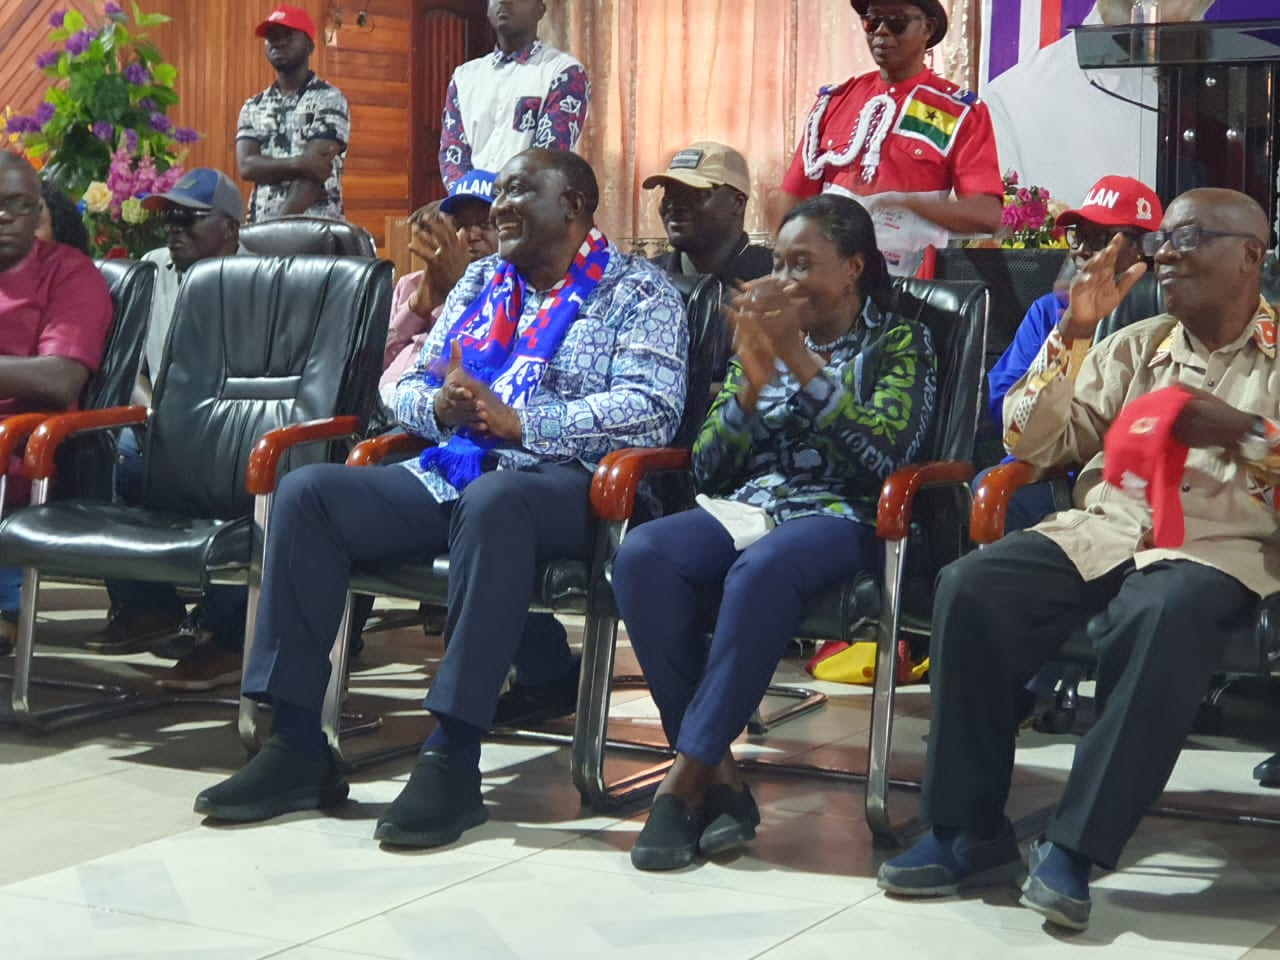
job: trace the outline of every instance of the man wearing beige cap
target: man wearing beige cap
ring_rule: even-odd
[[[707,141],[694,143],[675,154],[665,172],[644,179],[643,189],[664,188],[659,209],[672,251],[653,260],[671,274],[708,274],[721,279],[726,295],[740,282],[764,276],[772,271],[772,253],[768,248],[751,244],[744,228],[744,216],[750,190],[750,179],[746,161],[739,152],[723,144]]]

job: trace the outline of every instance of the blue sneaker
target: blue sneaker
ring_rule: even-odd
[[[1049,923],[1072,930],[1081,931],[1087,929],[1091,910],[1091,898],[1088,891],[1088,875],[1090,867],[1087,862],[1080,864],[1071,862],[1073,858],[1042,838],[1032,842],[1028,852],[1028,876],[1022,887],[1021,904],[1041,914]],[[1082,869],[1083,878],[1075,874]]]
[[[1015,881],[1022,869],[1020,853],[1011,824],[1006,820],[999,834],[990,838],[981,838],[971,831],[938,830],[932,829],[911,848],[899,856],[882,864],[878,874],[878,886],[887,892],[906,897],[937,897],[955,895],[960,889]]]

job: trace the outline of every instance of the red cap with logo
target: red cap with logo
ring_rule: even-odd
[[[1082,205],[1075,209],[1066,211],[1057,217],[1056,225],[1063,228],[1084,221],[1108,227],[1130,227],[1143,231],[1151,231],[1157,229],[1163,217],[1163,209],[1158,194],[1140,181],[1126,176],[1107,176],[1098,181],[1088,192]]]
[[[307,35],[314,45],[316,38],[316,27],[311,17],[305,10],[289,5],[280,5],[267,16],[257,27],[255,32],[258,37],[264,37],[269,29],[273,26],[280,26],[299,31]]]
[[[1108,431],[1104,441],[1103,479],[1133,497],[1145,499],[1151,505],[1153,518],[1152,539],[1156,547],[1178,547],[1186,537],[1180,489],[1189,448],[1174,438],[1173,429],[1181,411],[1192,398],[1190,392],[1175,386],[1154,391],[1132,401],[1124,407]]]

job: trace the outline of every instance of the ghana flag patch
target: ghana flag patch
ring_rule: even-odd
[[[945,156],[949,154],[969,106],[946,94],[926,86],[918,86],[903,105],[896,127],[897,133],[929,142]]]

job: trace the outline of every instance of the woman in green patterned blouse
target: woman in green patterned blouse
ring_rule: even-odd
[[[877,494],[887,475],[914,457],[931,427],[936,389],[936,362],[927,328],[894,314],[894,291],[868,213],[853,199],[828,193],[800,203],[782,221],[772,275],[743,286],[731,305],[736,354],[693,450],[698,508],[644,524],[626,537],[614,561],[613,586],[620,612],[677,756],[630,855],[639,869],[673,869],[690,863],[696,851],[708,856],[741,846],[753,837],[760,818],[750,791],[740,779],[729,747],[761,699],[811,596],[862,571],[877,571],[880,554],[874,531]],[[709,646],[696,598],[719,587],[723,594]]]

